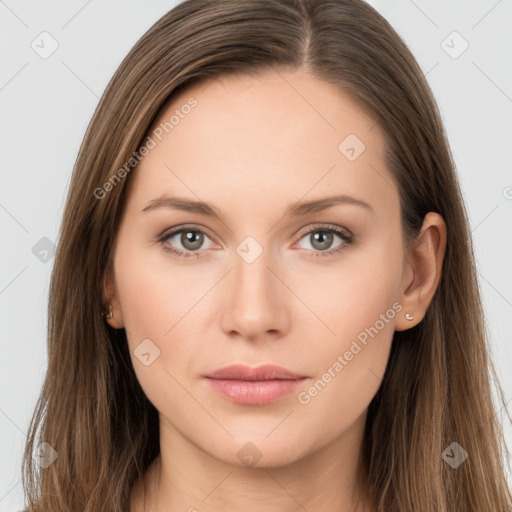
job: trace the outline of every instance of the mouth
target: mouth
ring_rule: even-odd
[[[254,368],[243,365],[233,365],[216,371],[205,376],[205,378],[212,389],[235,403],[247,405],[264,405],[274,402],[291,393],[308,378],[308,377],[274,365],[266,365]]]

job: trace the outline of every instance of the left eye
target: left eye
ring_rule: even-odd
[[[351,236],[338,228],[331,228],[321,227],[309,231],[302,236],[301,240],[305,238],[310,241],[316,256],[333,254],[342,249],[347,244],[351,242]],[[330,248],[333,242],[335,236],[342,240],[335,248]]]
[[[201,249],[205,239],[211,240],[205,232],[198,228],[180,228],[180,229],[165,233],[158,238],[165,251],[174,254],[179,257],[193,257],[200,258],[199,251]],[[340,228],[328,227],[321,226],[310,230],[302,235],[300,240],[309,237],[310,243],[314,244],[313,249],[308,249],[313,256],[328,256],[343,250],[344,247],[352,242],[352,234]],[[335,235],[342,240],[335,248],[328,248],[332,245]],[[170,242],[177,237],[177,242],[181,245],[183,249],[175,248],[175,243]]]

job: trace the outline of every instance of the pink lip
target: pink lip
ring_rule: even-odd
[[[213,372],[205,376],[212,388],[237,403],[248,405],[262,405],[271,403],[290,393],[308,377],[300,375],[275,365],[266,365],[254,368],[243,365],[232,365]]]

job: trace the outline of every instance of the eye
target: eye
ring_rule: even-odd
[[[195,227],[183,227],[165,232],[158,237],[158,241],[166,252],[172,253],[178,257],[200,257],[200,250],[209,248],[203,246],[205,239],[211,240],[208,236],[202,229]],[[318,226],[303,234],[300,239],[301,240],[308,237],[313,249],[309,250],[309,254],[316,257],[321,256],[328,256],[336,254],[353,242],[353,235],[349,231],[339,227],[325,226]],[[342,240],[334,249],[328,249],[332,244],[335,236]],[[181,245],[182,249],[176,248],[176,244]]]
[[[353,235],[349,232],[339,227],[323,226],[318,226],[302,235],[301,240],[305,238],[312,245],[313,249],[309,254],[316,257],[321,256],[330,256],[338,253],[344,249],[353,242]],[[338,237],[342,241],[333,249],[328,249],[332,244],[335,237]]]
[[[198,250],[201,249],[206,236],[209,239],[208,235],[202,230],[198,228],[185,228],[181,228],[170,232],[166,232],[158,238],[164,250],[179,257],[200,257]],[[181,244],[181,246],[184,250],[173,247],[176,244]],[[172,239],[177,239],[171,244]]]

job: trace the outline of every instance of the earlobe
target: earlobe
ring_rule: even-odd
[[[404,273],[408,279],[403,284],[403,291],[400,302],[405,313],[395,321],[395,331],[407,330],[421,322],[433,298],[441,277],[442,268],[446,247],[447,236],[445,222],[441,215],[430,211],[425,217],[421,231],[417,238],[411,245],[405,262],[409,271]],[[412,270],[412,280],[410,276]]]
[[[109,308],[108,312],[103,312],[102,315],[103,318],[108,320],[112,318],[113,317],[112,308],[112,304],[109,304]]]
[[[102,316],[109,325],[114,328],[117,329],[123,328],[124,326],[121,320],[121,322],[114,316],[112,304],[109,304],[108,309],[108,310],[103,311]]]
[[[102,316],[107,323],[112,327],[116,329],[124,327],[122,312],[118,298],[113,274],[111,270],[107,270],[103,283],[103,288],[104,292],[103,295],[104,299]]]

